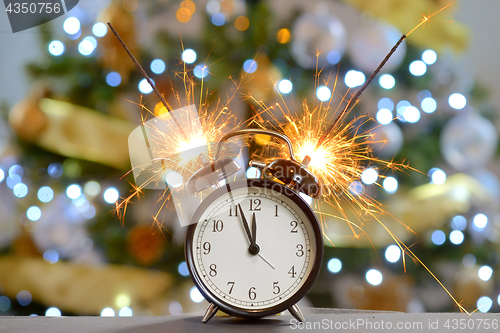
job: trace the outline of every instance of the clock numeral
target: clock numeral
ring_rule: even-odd
[[[275,205],[275,213],[274,217],[279,217],[278,214],[278,205]]]
[[[273,282],[273,294],[277,294],[276,295],[280,293],[280,287],[278,286],[278,282]]]
[[[229,217],[233,217],[233,216],[237,217],[238,215],[238,210],[236,205],[232,206],[234,205],[230,205],[229,213]],[[234,216],[233,213],[233,206],[234,208]]]
[[[292,268],[288,271],[289,272],[287,273],[291,275],[291,278],[294,278],[296,274],[294,267],[293,265]]]
[[[217,266],[214,264],[212,264],[209,266],[210,270],[209,274],[211,277],[215,277],[217,275],[217,271],[216,270]]]
[[[259,199],[250,199],[250,211],[259,211],[261,210],[260,206],[261,204],[261,200]]]
[[[249,299],[251,300],[255,300],[256,298],[256,294],[255,289],[256,289],[255,287],[251,287],[249,290]]]
[[[229,282],[226,284],[231,286],[229,290],[229,294],[231,294],[234,287],[235,282]]]
[[[207,255],[210,253],[211,249],[211,244],[209,242],[205,242],[204,244],[203,242],[203,249],[205,250],[204,254]]]
[[[213,220],[213,228],[212,232],[221,232],[223,229],[223,224],[222,220]]]
[[[298,257],[302,257],[304,255],[303,246],[302,244],[297,244],[297,246],[296,247],[298,251],[297,250],[296,254]]]
[[[289,232],[294,233],[298,233],[298,229],[297,231],[298,226],[298,222],[296,221],[291,221],[290,224],[292,226],[292,230]]]

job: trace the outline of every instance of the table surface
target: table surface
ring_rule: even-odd
[[[207,332],[236,332],[240,333],[255,332],[295,332],[299,331],[316,332],[338,331],[343,332],[384,332],[388,331],[397,332],[428,332],[455,331],[454,326],[461,332],[498,332],[500,321],[500,313],[488,314],[476,313],[472,316],[459,313],[429,313],[415,314],[392,312],[383,312],[352,310],[311,308],[302,310],[307,322],[299,324],[290,314],[286,314],[254,320],[217,316],[205,324],[201,322],[202,313],[197,313],[169,316],[105,317],[0,317],[0,332],[5,333],[13,332],[18,333],[30,332],[45,333],[90,333],[133,333]],[[398,322],[408,326],[397,329]],[[463,323],[465,329],[458,329]]]

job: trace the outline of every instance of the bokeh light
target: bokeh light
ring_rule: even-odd
[[[122,307],[119,311],[118,316],[121,317],[129,317],[133,316],[133,312],[131,308],[129,307]]]
[[[250,23],[247,17],[243,16],[240,16],[236,18],[234,24],[236,29],[240,31],[244,31],[248,29]]]
[[[379,285],[383,280],[383,276],[381,272],[375,269],[370,269],[366,274],[366,276],[365,276],[368,283],[375,286]]]
[[[146,79],[143,79],[139,82],[138,87],[139,91],[143,94],[148,94],[152,92],[153,90],[153,89],[149,83]],[[151,80],[153,83],[154,85],[154,82],[155,81]]]
[[[394,77],[392,75],[388,74],[383,74],[379,79],[379,83],[382,88],[387,89],[392,89],[395,85],[396,82]]]
[[[42,214],[41,210],[39,207],[35,206],[31,206],[31,207],[27,209],[26,215],[28,219],[32,221],[36,221],[40,219]]]
[[[457,230],[455,230],[451,232],[449,238],[451,243],[457,245],[461,244],[464,240],[464,235],[461,231]]]
[[[440,230],[433,231],[431,239],[433,243],[437,245],[443,245],[446,239],[446,236],[444,232]]]
[[[281,28],[277,33],[277,41],[282,44],[287,43],[289,42],[291,38],[291,34],[289,29],[285,28]]]
[[[57,251],[53,250],[48,250],[43,253],[43,259],[47,262],[53,264],[57,263],[59,260],[59,254]]]
[[[119,198],[119,194],[118,190],[114,187],[110,187],[104,191],[104,193],[103,197],[106,202],[110,204],[114,204]]]
[[[424,62],[420,60],[415,60],[417,61],[414,61],[410,64],[409,69],[410,73],[415,76],[421,76],[425,74],[427,70],[427,66]]]
[[[45,316],[49,317],[56,317],[61,316],[61,312],[58,308],[54,307],[51,307],[47,309],[45,313]]]
[[[180,275],[185,276],[189,276],[190,274],[187,265],[188,264],[184,261],[178,265],[178,271]]]
[[[393,119],[393,115],[391,111],[390,110],[386,108],[383,108],[379,110],[376,115],[376,119],[380,124],[385,125],[391,123]]]
[[[336,258],[333,258],[329,260],[327,266],[328,270],[332,273],[337,273],[341,271],[342,267],[342,263],[340,259]]]
[[[190,64],[196,61],[197,57],[197,56],[196,52],[192,49],[188,49],[184,50],[181,57],[184,62]]]
[[[453,218],[451,222],[451,228],[454,230],[458,230],[462,231],[466,229],[467,225],[467,221],[464,216],[458,215],[454,217]]]
[[[480,312],[484,313],[488,312],[491,308],[493,304],[493,303],[492,299],[486,296],[483,296],[479,298],[476,305],[477,307]]]
[[[16,197],[22,198],[26,196],[28,192],[28,188],[26,184],[22,183],[17,183],[13,188],[13,192]]]
[[[221,26],[225,24],[226,20],[225,15],[219,12],[212,15],[211,20],[212,23],[216,26]]]
[[[5,178],[5,173],[3,169],[1,167],[0,170],[0,182],[2,182]]]
[[[6,312],[10,309],[11,305],[11,303],[10,299],[6,296],[0,296],[0,311],[5,312]]]
[[[386,260],[392,263],[394,263],[398,261],[401,257],[401,249],[396,245],[391,245],[386,249],[385,253],[385,256]]]
[[[75,17],[69,17],[64,21],[63,25],[63,29],[67,34],[72,35],[77,34],[80,29],[80,25],[81,27],[80,21]]]
[[[37,195],[38,199],[42,202],[46,203],[50,202],[53,198],[54,196],[54,192],[51,188],[47,186],[43,186],[38,190]]]
[[[153,73],[158,74],[160,74],[164,72],[166,68],[166,65],[164,61],[160,59],[154,59],[151,63],[150,67]]]
[[[488,220],[487,216],[481,213],[474,216],[473,221],[474,226],[478,229],[484,229],[486,226],[488,222]]]
[[[254,73],[257,69],[257,63],[255,60],[251,59],[247,60],[246,60],[243,65],[243,68],[246,73]]]
[[[437,108],[437,104],[435,100],[431,97],[427,97],[422,100],[421,105],[422,110],[427,113],[433,113]]]
[[[377,106],[379,110],[384,108],[389,110],[392,111],[394,110],[394,103],[390,98],[386,97],[382,98],[378,101]]]
[[[376,182],[378,178],[378,171],[373,168],[367,168],[362,172],[361,177],[362,182],[368,185],[370,185]]]
[[[422,55],[422,59],[427,65],[431,65],[435,63],[437,60],[437,53],[433,50],[429,49],[425,51],[424,51]]]
[[[354,70],[349,70],[346,74],[344,80],[345,84],[350,88],[352,88],[363,85],[365,81],[365,76],[362,72]]]
[[[66,195],[71,199],[76,199],[81,195],[82,191],[81,187],[77,184],[73,184],[69,186],[68,186],[66,191]]]
[[[384,178],[383,184],[384,190],[389,193],[393,193],[397,191],[398,187],[398,183],[397,179],[391,176]]]
[[[331,97],[331,91],[328,87],[324,86],[319,86],[316,90],[316,95],[319,100],[325,102],[323,101],[328,101]]]
[[[121,77],[121,75],[117,72],[111,72],[106,75],[106,83],[110,86],[115,87],[120,85],[122,80]]]
[[[203,295],[201,294],[197,288],[198,287],[192,287],[190,291],[190,296],[191,300],[195,302],[195,303],[199,303],[203,301],[204,299]]]
[[[259,168],[253,167],[249,167],[246,172],[246,178],[249,179],[257,179],[261,177],[261,171]]]
[[[98,22],[93,25],[92,30],[93,34],[97,37],[101,37],[105,36],[107,32],[107,25],[101,22]]]
[[[420,117],[420,112],[416,107],[412,106],[407,106],[404,108],[403,115],[404,120],[410,123],[415,123],[419,121],[421,116]]]
[[[459,110],[463,109],[466,106],[467,102],[466,97],[463,95],[459,93],[454,93],[450,95],[448,101],[449,105],[453,108]]]
[[[282,79],[284,80],[279,81],[278,85],[278,89],[280,93],[285,94],[289,94],[292,90],[293,89],[293,85],[291,81],[287,79]]]
[[[428,174],[431,178],[431,183],[438,185],[440,185],[444,184],[447,178],[447,177],[446,173],[442,170],[438,168],[432,168],[429,172]]]
[[[115,316],[115,312],[112,308],[108,307],[105,307],[101,312],[100,316],[103,317],[113,317]]]
[[[55,56],[59,56],[63,54],[65,50],[65,46],[62,42],[58,40],[54,40],[53,42],[52,40],[48,46],[48,50],[51,55]]]
[[[25,306],[29,305],[32,301],[32,295],[29,291],[25,290],[21,290],[23,291],[18,292],[16,296],[18,302],[21,306]]]
[[[197,65],[196,65],[193,71],[193,73],[197,78],[201,79],[206,78],[209,73],[207,64],[202,63]]]
[[[491,267],[486,265],[479,268],[478,273],[479,278],[484,281],[487,281],[492,277],[493,271]]]

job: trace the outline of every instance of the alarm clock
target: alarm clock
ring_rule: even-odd
[[[220,310],[230,315],[246,318],[259,318],[289,310],[294,317],[303,322],[304,318],[296,303],[308,293],[319,273],[323,256],[323,241],[319,223],[312,209],[298,193],[304,193],[313,197],[319,197],[321,188],[319,182],[307,169],[309,157],[300,163],[294,159],[291,143],[285,135],[272,131],[249,129],[227,133],[220,141],[212,163],[207,163],[188,180],[188,188],[200,191],[211,184],[217,188],[204,199],[194,213],[187,231],[185,246],[186,262],[196,287],[210,304],[202,320],[205,324]],[[276,137],[284,141],[289,151],[290,159],[277,159],[268,164],[251,161],[250,165],[261,169],[272,175],[273,179],[248,179],[226,183],[220,187],[218,182],[199,181],[203,179],[220,180],[239,170],[233,159],[219,159],[223,143],[233,136],[251,134],[264,134]],[[194,184],[205,184],[198,189]]]

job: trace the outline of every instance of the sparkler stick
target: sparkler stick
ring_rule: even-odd
[[[320,139],[317,145],[320,146],[323,142],[328,136],[334,128],[336,128],[338,123],[342,118],[356,103],[359,97],[368,86],[383,67],[399,46],[406,38],[408,36],[403,34],[401,37],[382,61],[369,78],[364,84],[349,101],[346,107],[342,110],[333,123],[327,130],[323,136]]]
[[[163,95],[159,91],[154,84],[132,53],[126,45],[122,38],[121,38],[117,32],[113,27],[109,21],[107,24],[124,49],[135,64],[141,73],[150,85],[155,92],[158,97],[167,110],[170,109]],[[179,129],[179,130],[186,139],[187,137],[182,128],[174,116],[172,118]]]

